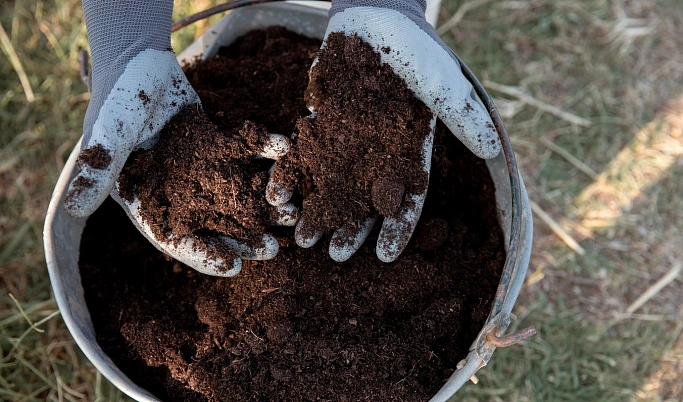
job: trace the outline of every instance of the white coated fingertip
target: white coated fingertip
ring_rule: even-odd
[[[269,134],[268,140],[259,154],[259,156],[264,158],[276,160],[280,158],[288,153],[290,148],[290,140],[286,136],[279,134]]]
[[[282,206],[288,202],[292,198],[293,192],[287,189],[281,185],[273,182],[269,181],[266,187],[266,200],[270,205],[277,206]]]
[[[219,257],[209,256],[207,251],[197,249],[194,245],[194,238],[187,238],[175,243],[158,243],[158,247],[163,251],[175,259],[206,275],[225,277],[231,277],[237,275],[241,270],[242,266],[242,262],[240,258],[236,257],[231,261],[226,261]]]
[[[117,149],[108,142],[101,143],[92,141],[82,148],[76,161],[79,171],[78,175],[71,181],[63,204],[66,212],[75,218],[85,218],[94,212],[104,200],[115,185],[115,180],[125,162],[116,157],[125,154],[127,157],[127,150],[122,147]]]
[[[300,217],[299,209],[295,205],[291,203],[287,203],[283,205],[275,207],[271,213],[270,221],[269,223],[275,226],[291,227],[296,225]]]
[[[242,259],[249,260],[269,260],[275,257],[279,250],[279,245],[276,239],[270,234],[263,234],[262,239],[254,245],[250,245],[225,236],[220,236],[220,240],[236,252]]]
[[[309,248],[315,245],[322,236],[322,232],[316,230],[311,228],[303,218],[297,224],[295,231],[295,240],[297,244],[302,248]]]
[[[72,217],[77,219],[86,217],[93,213],[96,208],[100,205],[103,200],[100,196],[101,191],[100,186],[96,184],[95,179],[92,179],[88,173],[81,173],[70,182],[63,205],[66,212]]]
[[[457,107],[450,110],[441,117],[452,133],[473,153],[478,157],[484,159],[490,159],[495,157],[500,153],[501,145],[497,130],[487,110],[478,102],[470,98],[459,111]]]
[[[335,231],[330,241],[329,248],[329,254],[332,259],[337,262],[343,262],[348,260],[361,246],[365,241],[367,237],[370,233],[377,219],[373,217],[368,219],[360,224],[348,224]]]
[[[419,220],[426,195],[426,191],[424,194],[414,195],[409,195],[406,200],[398,216],[385,218],[378,239],[376,249],[376,254],[380,260],[387,263],[395,261],[400,255],[406,247]]]

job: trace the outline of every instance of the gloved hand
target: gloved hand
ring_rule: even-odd
[[[494,158],[499,152],[501,147],[495,127],[486,109],[475,94],[472,86],[463,75],[459,64],[451,50],[441,41],[434,29],[425,19],[425,0],[333,0],[326,37],[331,33],[342,32],[348,36],[356,34],[373,47],[380,54],[382,62],[391,66],[396,74],[405,80],[409,88],[443,121],[453,134],[476,155],[482,158]],[[407,194],[397,216],[384,219],[376,248],[377,256],[384,262],[394,261],[405,248],[419,219],[426,195],[426,191],[421,194]],[[337,261],[344,261],[354,254],[370,232],[375,222],[373,217],[364,222],[345,226],[335,232],[329,247],[330,256]],[[291,196],[291,192],[276,182],[270,181],[266,199],[273,205],[283,205]],[[297,225],[296,240],[301,247],[309,247],[315,244],[322,234],[304,230],[308,223],[302,218]],[[433,133],[425,139],[423,165],[426,172],[430,171]],[[356,239],[352,242],[335,241],[335,237]]]
[[[155,241],[150,231],[137,212],[138,204],[124,202],[118,195],[115,183],[130,153],[139,148],[147,149],[156,143],[159,132],[169,120],[188,105],[201,103],[199,98],[186,78],[173,53],[170,40],[173,0],[141,0],[131,1],[109,0],[83,0],[83,7],[91,50],[92,64],[92,94],[84,122],[83,135],[78,163],[80,172],[70,185],[64,204],[66,211],[75,218],[84,218],[93,213],[110,193],[120,203],[139,230],[160,250],[197,270],[211,275],[232,276],[241,269],[241,260],[225,261],[193,250],[194,239],[187,239],[176,244]],[[215,239],[225,242],[236,250],[244,259],[266,259],[274,257],[278,250],[277,242],[271,235],[264,235],[264,247],[258,250],[252,249],[226,238]]]
[[[242,264],[242,259],[253,260],[266,260],[274,258],[278,253],[279,245],[276,239],[270,234],[266,233],[262,235],[261,241],[258,246],[251,246],[226,236],[220,235],[211,238],[203,237],[203,243],[214,244],[219,242],[231,249],[239,256],[231,261],[225,261],[213,253],[195,247],[196,238],[190,237],[184,237],[177,242],[170,238],[166,241],[160,241],[140,214],[141,205],[137,197],[129,201],[119,195],[118,182],[111,194],[112,198],[120,204],[139,231],[153,244],[161,251],[202,273],[215,276],[234,276],[240,272]],[[298,209],[290,202],[275,208],[268,223],[277,226],[295,226],[298,216]],[[288,152],[287,140],[284,136],[271,133],[267,142],[258,157],[270,159],[276,159]]]

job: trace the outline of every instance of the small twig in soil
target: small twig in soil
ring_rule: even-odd
[[[249,331],[251,334],[262,342],[264,342],[266,341],[262,338],[261,338],[255,334],[252,330],[249,330]]]

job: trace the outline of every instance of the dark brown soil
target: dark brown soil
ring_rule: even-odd
[[[108,200],[88,221],[81,245],[80,267],[85,294],[100,345],[131,379],[166,401],[360,401],[426,401],[444,384],[486,320],[504,262],[503,234],[497,223],[493,185],[483,162],[469,153],[450,133],[437,134],[429,193],[416,235],[398,261],[387,265],[375,257],[376,231],[352,259],[342,264],[330,260],[325,241],[308,250],[294,245],[292,228],[276,233],[282,247],[276,259],[264,262],[244,261],[242,272],[234,278],[217,278],[203,275],[163,256],[137,232],[117,205]],[[439,227],[437,236],[428,236],[435,227]]]
[[[203,110],[196,105],[190,106],[170,121],[161,132],[159,141],[153,148],[132,154],[120,176],[121,197],[131,202],[136,195],[143,207],[141,214],[159,240],[166,241],[172,235],[176,242],[187,236],[199,237],[197,245],[227,260],[234,256],[229,249],[200,241],[204,234],[221,234],[256,245],[267,228],[272,209],[265,201],[265,187],[272,162],[251,160],[261,149],[270,132],[292,133],[295,119],[306,113],[302,96],[307,81],[308,69],[321,42],[298,36],[281,28],[272,28],[266,31],[255,32],[220,53],[217,57],[187,69],[186,75],[202,100]],[[139,96],[143,101],[149,97],[142,91]]]
[[[434,218],[422,222],[418,230],[413,234],[415,246],[422,251],[433,251],[437,249],[447,241],[450,231],[448,224],[444,219]]]
[[[379,213],[384,216],[392,216],[397,212],[403,199],[403,196],[405,192],[405,187],[403,184],[381,178],[374,181],[372,185],[371,192],[373,204]]]
[[[328,237],[311,249],[300,249],[293,240],[293,228],[270,228],[280,243],[280,254],[271,261],[243,261],[242,273],[230,279],[205,276],[161,254],[136,230],[113,200],[107,200],[89,219],[82,237],[79,265],[87,303],[100,345],[127,376],[165,401],[427,401],[450,376],[486,320],[505,259],[502,232],[497,222],[494,188],[483,160],[476,158],[440,124],[436,133],[429,193],[416,234],[398,261],[388,264],[378,261],[374,250],[379,226],[351,260],[336,264],[327,254]],[[270,64],[257,72],[231,78],[222,66],[214,67],[223,77],[215,82],[232,82],[222,96],[234,91],[242,97],[227,97],[232,104],[224,109],[211,103],[214,96],[198,82],[210,83],[208,66],[187,72],[220,136],[248,119],[276,132],[291,131],[297,117],[305,114],[303,96],[290,102],[287,94],[301,94],[306,86],[306,70],[313,52],[300,56],[317,43],[282,33],[279,37],[271,30],[254,34],[223,52],[216,63],[237,63],[224,60],[242,52]],[[283,78],[298,69],[283,64],[280,54],[298,53],[302,76],[298,87]],[[285,111],[263,112],[263,105],[279,101]],[[264,77],[279,70],[280,84]],[[232,107],[240,103],[245,116],[240,118]],[[201,125],[210,123],[190,114]],[[230,138],[213,141],[232,144]],[[257,56],[266,49],[270,57]],[[272,85],[283,85],[283,93]]]
[[[97,145],[84,149],[79,156],[77,162],[79,166],[87,165],[92,167],[96,169],[106,169],[110,164],[112,159],[110,155],[108,150],[104,148],[101,144],[97,144]]]
[[[304,197],[302,216],[306,221],[308,230],[325,232],[348,223],[364,222],[371,215],[378,213],[384,216],[394,216],[402,200],[393,198],[388,194],[376,198],[372,190],[376,181],[395,183],[390,190],[397,196],[399,185],[408,193],[421,193],[427,187],[427,176],[420,164],[424,139],[428,134],[432,113],[407,87],[404,81],[394,73],[390,66],[381,63],[379,54],[357,36],[345,37],[343,33],[334,33],[328,36],[326,48],[318,54],[318,62],[311,72],[311,80],[306,91],[307,101],[318,111],[315,118],[301,118],[297,124],[298,135],[293,142],[293,150],[276,166],[273,179],[289,190],[301,192]]]
[[[95,184],[95,180],[80,176],[75,179],[72,185],[72,188],[67,194],[64,201],[64,205],[69,207],[72,202],[74,198],[79,196],[85,189],[91,188]]]
[[[256,154],[269,132],[263,127],[248,121],[234,133],[220,131],[205,115],[198,106],[194,105],[181,112],[166,125],[158,143],[149,150],[138,152],[129,159],[119,179],[121,197],[131,202],[136,195],[144,207],[140,211],[142,218],[146,221],[157,238],[163,240],[173,235],[177,241],[188,235],[198,235],[210,231],[253,243],[265,231],[270,209],[265,201],[264,193],[268,177],[267,165],[251,163],[252,156]],[[231,251],[218,249],[221,256],[231,255]]]

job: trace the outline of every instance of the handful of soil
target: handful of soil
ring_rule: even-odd
[[[188,236],[196,236],[200,241],[197,247],[208,248],[227,259],[233,254],[228,248],[201,243],[202,234],[224,235],[258,247],[274,209],[265,202],[265,189],[272,160],[255,161],[253,157],[262,149],[269,132],[291,132],[294,120],[306,113],[299,88],[307,81],[307,69],[320,42],[302,38],[281,28],[271,28],[266,31],[255,32],[243,41],[221,51],[218,56],[187,68],[185,72],[202,101],[203,111],[197,105],[188,107],[169,122],[161,132],[159,142],[151,149],[135,152],[127,162],[119,178],[121,196],[128,201],[138,198],[142,207],[141,215],[159,241],[167,241],[170,236],[177,242]],[[260,49],[270,48],[280,53],[277,60]]]
[[[318,62],[311,71],[310,82],[306,90],[307,102],[315,108],[317,115],[299,120],[296,127],[298,135],[293,139],[292,151],[276,164],[272,180],[291,191],[298,191],[304,198],[302,217],[307,223],[307,229],[323,232],[338,228],[345,224],[362,222],[372,215],[395,216],[406,193],[418,194],[427,190],[428,176],[422,165],[424,140],[429,133],[433,113],[407,87],[405,81],[394,73],[390,66],[381,62],[380,54],[356,35],[347,37],[342,33],[333,33],[328,36],[326,46],[318,55]]]

